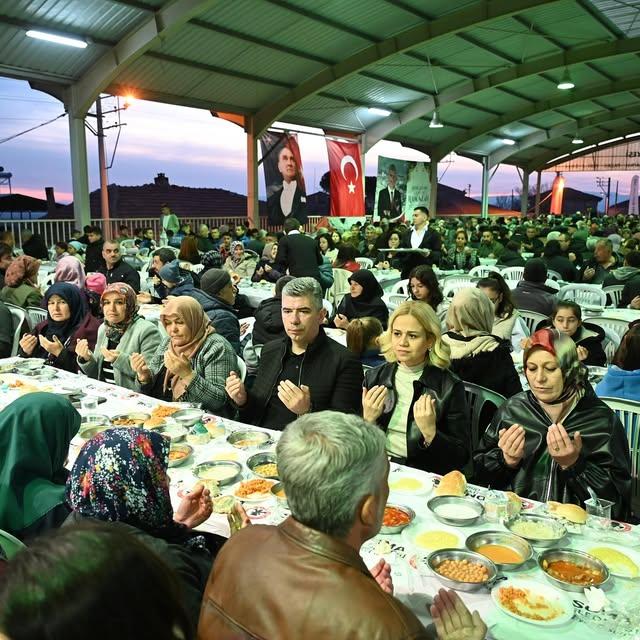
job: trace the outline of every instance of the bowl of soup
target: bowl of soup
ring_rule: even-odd
[[[394,504],[387,504],[384,511],[382,525],[380,531],[381,534],[395,534],[399,533],[413,521],[416,515],[414,510],[404,505]]]
[[[482,517],[484,510],[483,505],[477,500],[471,497],[459,496],[438,496],[429,500],[427,504],[428,508],[440,522],[454,526],[466,526],[474,524]]]
[[[225,486],[233,484],[241,478],[242,474],[242,464],[231,460],[213,460],[197,464],[193,470],[194,476],[205,483],[215,482],[219,486]]]
[[[601,587],[610,579],[610,573],[604,562],[587,553],[568,548],[554,548],[541,553],[538,557],[538,564],[548,581],[560,588],[567,591],[582,593],[586,587]]]
[[[527,540],[514,534],[502,531],[482,531],[468,536],[465,544],[469,550],[480,554],[490,559],[499,568],[503,570],[517,569],[533,557],[533,549]]]

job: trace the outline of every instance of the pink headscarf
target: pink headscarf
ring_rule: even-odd
[[[58,261],[55,271],[55,282],[67,282],[76,286],[80,289],[84,289],[86,277],[83,266],[79,260],[71,256],[65,256]]]

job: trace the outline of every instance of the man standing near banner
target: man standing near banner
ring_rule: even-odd
[[[426,206],[417,206],[413,212],[413,227],[403,235],[401,246],[404,248],[416,250],[407,254],[407,259],[404,264],[402,271],[402,278],[407,278],[411,270],[416,266],[424,264],[429,265],[438,265],[441,257],[441,238],[437,231],[429,229],[429,212]]]
[[[298,168],[295,156],[290,147],[286,144],[280,151],[278,157],[278,170],[282,176],[282,187],[278,189],[268,198],[267,205],[268,220],[270,225],[283,225],[286,219],[295,218],[303,225],[307,223],[307,215],[306,194],[298,183]]]
[[[377,213],[379,218],[387,217],[393,219],[402,214],[402,192],[397,187],[397,172],[395,164],[390,164],[387,170],[387,186],[379,191],[378,196],[378,208]]]

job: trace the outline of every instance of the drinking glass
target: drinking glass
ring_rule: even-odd
[[[585,501],[586,510],[588,515],[587,522],[587,526],[594,529],[608,529],[611,524],[611,512],[614,502],[609,500],[603,499],[594,500],[593,498],[590,498]]]

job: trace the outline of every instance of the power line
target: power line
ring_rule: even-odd
[[[67,115],[66,113],[62,113],[56,117],[23,131],[13,135],[0,140],[0,144],[10,141],[18,137],[30,132],[47,125]]]

